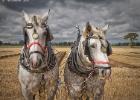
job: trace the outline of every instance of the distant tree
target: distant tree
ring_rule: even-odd
[[[22,41],[21,39],[19,42],[19,45],[23,45],[24,43],[23,39]]]
[[[0,45],[4,44],[2,43],[4,42],[0,40]]]
[[[140,36],[136,33],[134,32],[132,33],[128,33],[128,34],[124,36],[124,40],[125,39],[129,40],[129,46],[132,47],[135,39],[136,41],[137,39],[138,36]]]

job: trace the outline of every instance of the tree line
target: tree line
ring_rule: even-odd
[[[136,39],[140,36],[138,34],[134,32],[129,32],[131,33],[127,33],[127,34],[123,36],[123,39],[127,40],[130,42],[118,43],[113,44],[111,45],[118,46],[130,46],[131,47],[136,46],[140,46],[140,42],[137,42],[135,41],[139,39]],[[58,46],[70,46],[75,42],[60,42],[56,43],[52,43],[53,45]],[[11,42],[7,43],[4,43],[4,42],[0,40],[0,45],[24,45],[24,41],[22,40],[17,43],[9,43]]]
[[[9,43],[4,43],[4,42],[0,40],[0,45],[12,45],[10,46],[15,45],[13,46],[17,45],[18,46],[19,45],[20,46],[24,45],[24,41],[22,40],[17,43],[13,43],[7,42]],[[59,46],[70,46],[74,43],[72,42],[53,42],[52,45]]]

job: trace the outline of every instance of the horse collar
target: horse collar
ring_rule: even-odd
[[[30,66],[29,59],[29,55],[28,50],[24,47],[23,51],[20,55],[19,63],[21,64],[24,69],[32,73],[43,73],[50,70],[54,68],[56,64],[56,57],[54,53],[51,48],[47,51],[49,52],[45,52],[48,53],[48,55],[47,59],[45,58],[46,59],[45,62],[48,62],[42,65],[36,70],[31,69]]]

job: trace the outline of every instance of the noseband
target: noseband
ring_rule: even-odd
[[[33,51],[29,53],[29,56],[34,53],[38,53],[42,55],[44,58],[44,53],[46,52],[47,46],[43,46],[38,42],[33,42],[29,44],[28,43],[27,47],[29,51],[31,47],[35,45],[38,45],[41,49],[43,52],[37,51]]]

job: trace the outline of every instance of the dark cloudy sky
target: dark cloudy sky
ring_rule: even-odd
[[[1,0],[0,3],[0,40],[11,42],[11,41],[14,42],[18,41],[23,40],[22,26],[23,24],[22,14],[22,10],[30,14],[36,13],[42,15],[46,13],[50,7],[51,11],[50,15],[48,24],[49,23],[51,30],[54,35],[55,39],[55,41],[71,41],[75,40],[76,36],[77,36],[75,26],[79,25],[81,29],[82,29],[86,22],[89,21],[93,24],[97,26],[104,26],[104,25],[109,23],[110,27],[108,31],[107,37],[112,43],[115,42],[123,42],[123,40],[122,36],[123,36],[128,32],[137,32],[140,36],[140,0]]]

